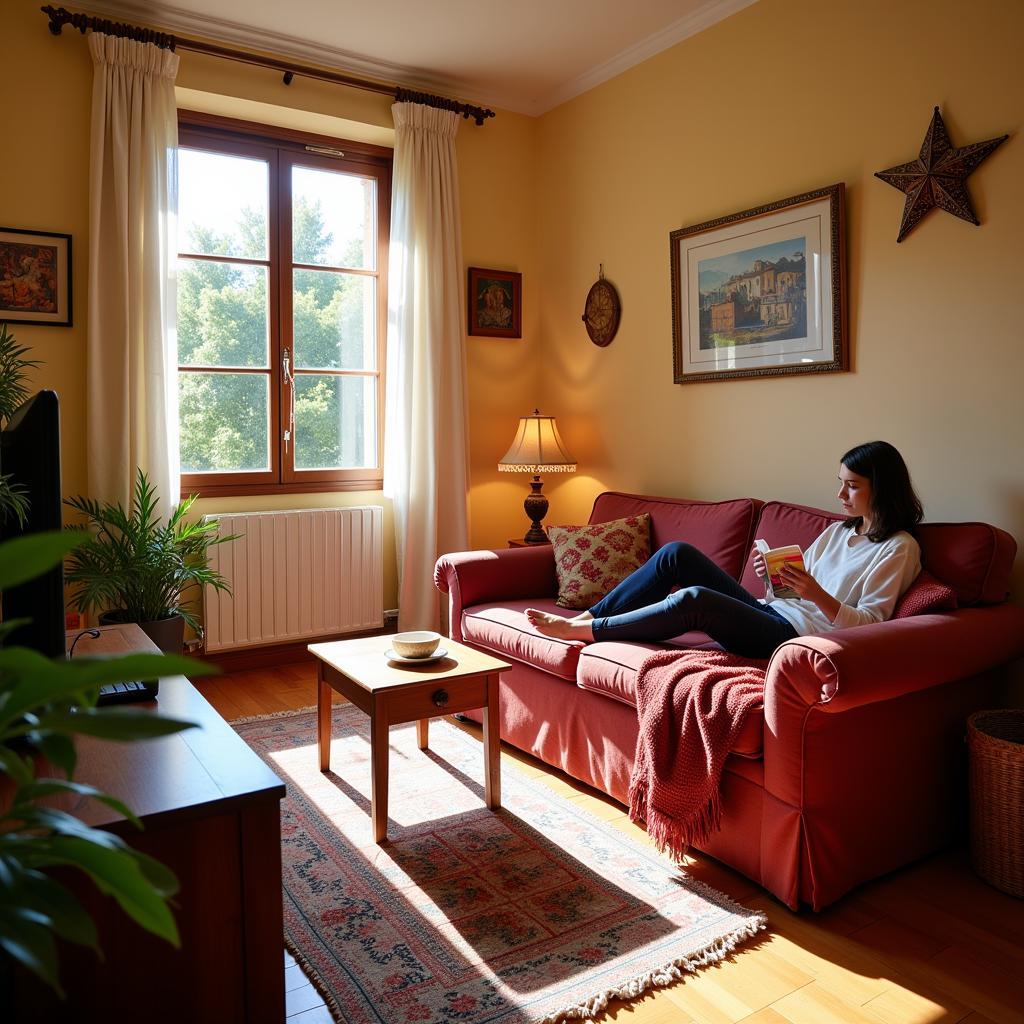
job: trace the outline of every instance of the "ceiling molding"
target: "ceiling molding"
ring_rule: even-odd
[[[618,54],[567,83],[536,104],[534,109],[527,112],[537,116],[611,79],[661,52],[725,19],[743,9],[754,4],[757,0],[710,0],[697,10],[622,51]]]
[[[465,83],[439,77],[424,70],[372,59],[340,49],[284,34],[243,25],[239,23],[190,11],[160,2],[142,4],[133,0],[87,0],[74,7],[91,14],[142,24],[186,36],[195,37],[296,61],[420,90],[444,93],[460,98],[482,102],[479,97],[463,96],[467,91]]]

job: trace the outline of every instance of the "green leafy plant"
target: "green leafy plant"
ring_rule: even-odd
[[[4,427],[18,408],[29,396],[27,369],[41,365],[38,361],[25,358],[29,348],[18,344],[5,323],[0,321],[0,428]],[[0,523],[5,522],[12,514],[23,524],[28,510],[28,503],[23,489],[10,481],[10,476],[0,474]]]
[[[102,503],[81,496],[64,500],[66,504],[83,515],[91,534],[73,550],[66,564],[65,580],[77,589],[70,600],[78,610],[118,610],[125,621],[148,622],[178,615],[201,637],[202,631],[194,610],[199,588],[206,585],[231,593],[225,578],[209,566],[209,549],[214,545],[237,539],[235,535],[217,536],[217,521],[187,522],[187,516],[196,498],[191,496],[176,506],[165,524],[157,511],[158,498],[145,473],[139,469],[130,510],[119,504]],[[196,590],[193,599],[186,596]]]
[[[45,801],[63,793],[98,799],[141,828],[140,822],[123,803],[72,777],[77,763],[73,737],[78,734],[128,742],[170,734],[192,727],[192,723],[136,712],[95,707],[99,686],[109,683],[183,673],[205,675],[214,670],[192,659],[149,654],[106,659],[48,660],[31,649],[0,647],[0,950],[32,971],[61,994],[56,937],[98,950],[96,926],[72,892],[46,873],[51,867],[72,868],[83,872],[100,891],[113,897],[125,912],[143,928],[178,946],[178,931],[167,903],[178,887],[171,871],[109,832],[94,828]],[[0,591],[34,578],[58,563],[83,537],[82,533],[58,532],[29,535],[0,545]],[[0,624],[0,640],[22,620]],[[49,777],[55,767],[64,777]]]

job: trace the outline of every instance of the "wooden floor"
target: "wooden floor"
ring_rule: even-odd
[[[687,863],[687,872],[748,907],[761,909],[768,917],[768,932],[756,948],[743,949],[729,960],[631,1003],[615,1002],[601,1020],[639,1024],[919,1024],[1024,1024],[1024,903],[983,883],[970,871],[965,850],[951,850],[858,889],[824,913],[792,913],[751,882],[710,858],[698,855]],[[196,684],[227,719],[311,706],[316,700],[315,666],[303,664],[230,674]],[[621,829],[648,841],[618,804],[529,757],[506,749],[502,757]],[[288,1024],[330,1024],[331,1016],[299,967],[285,955]]]

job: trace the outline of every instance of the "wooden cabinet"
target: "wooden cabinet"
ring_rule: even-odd
[[[111,901],[71,871],[63,875],[97,921],[105,957],[101,962],[89,951],[61,944],[61,976],[69,998],[62,1004],[29,977],[17,978],[14,1021],[67,1021],[228,1022],[281,1024],[284,1019],[283,938],[279,804],[286,788],[184,677],[162,679],[158,701],[133,706],[198,723],[197,728],[156,740],[123,745],[84,737],[78,741],[79,762],[76,777],[126,801],[145,825],[142,833],[97,801],[69,799],[60,805],[91,825],[111,830],[174,870],[181,886],[173,906],[183,942],[177,950],[138,927]],[[98,640],[81,639],[75,654],[112,654],[155,649],[135,625],[104,628]]]

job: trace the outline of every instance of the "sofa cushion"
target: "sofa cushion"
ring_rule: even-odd
[[[952,587],[961,606],[976,604],[996,604],[1005,601],[1009,590],[1010,576],[1016,552],[1016,543],[1011,535],[1000,529],[983,523],[967,522],[963,523],[924,523],[915,531],[922,550],[922,562],[935,577]]]
[[[938,580],[923,568],[905,593],[899,598],[892,615],[893,620],[910,616],[941,611],[955,610],[958,605],[955,591],[947,585]]]
[[[764,539],[771,549],[795,543],[805,550],[831,523],[843,520],[843,516],[810,507],[770,500],[763,507],[753,532],[753,539]],[[765,586],[753,570],[749,557],[746,557],[741,580],[742,585],[752,594],[760,598],[764,596]]]
[[[533,666],[565,680],[575,682],[577,675],[577,666],[582,644],[543,636],[535,631],[525,617],[525,609],[532,607],[555,614],[563,614],[552,598],[527,600],[505,601],[501,604],[481,604],[464,609],[462,620],[463,639],[468,643]]]
[[[584,610],[596,603],[650,558],[650,516],[643,513],[614,521],[578,526],[551,526],[548,531],[552,546],[558,583],[557,604],[562,608]]]
[[[650,543],[652,552],[670,541],[686,541],[701,550],[734,578],[738,579],[753,538],[752,526],[762,502],[747,498],[713,502],[655,497],[616,492],[604,492],[596,498],[590,518],[591,524],[649,512],[651,519]]]
[[[635,685],[637,673],[641,664],[647,656],[656,651],[665,649],[665,645],[634,643],[599,642],[587,646],[580,652],[577,679],[577,684],[580,688],[601,694],[625,704],[636,707]],[[763,746],[764,712],[762,707],[748,716],[731,752],[744,757],[760,757]],[[688,634],[676,641],[695,641],[684,645],[689,647],[698,646],[717,648],[704,634]]]

